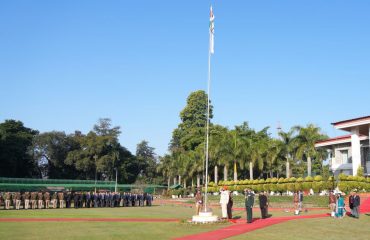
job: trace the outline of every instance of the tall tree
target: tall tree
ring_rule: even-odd
[[[189,150],[193,150],[200,144],[205,140],[205,131],[207,115],[207,95],[204,91],[200,90],[191,93],[187,99],[187,104],[180,114],[181,123],[178,126],[173,132],[172,139],[170,145],[170,150],[175,150],[182,147],[185,151]],[[213,108],[211,104],[210,109],[210,120],[213,116],[212,111]]]
[[[152,147],[150,147],[148,142],[144,140],[137,145],[136,156],[137,159],[140,165],[141,176],[145,178],[145,181],[150,182],[152,182],[156,172],[157,157],[154,151],[155,149]]]
[[[37,167],[32,158],[30,152],[32,144],[33,139],[38,133],[38,131],[25,127],[21,121],[11,120],[4,120],[6,121],[0,124],[0,176],[7,177],[41,177],[40,173],[37,172]]]
[[[282,145],[281,152],[285,158],[286,164],[286,177],[289,178],[290,176],[290,166],[293,161],[293,157],[295,146],[294,129],[291,129],[291,130],[287,132],[281,131],[278,133],[280,137],[283,144]]]
[[[74,168],[73,166],[67,165],[64,162],[67,156],[69,151],[75,150],[79,148],[79,144],[74,140],[73,135],[69,136],[62,132],[53,131],[51,132],[47,132],[37,135],[33,140],[33,144],[32,148],[33,152],[33,157],[36,162],[40,172],[41,172],[43,177],[59,179],[62,178],[68,179],[72,179],[78,177],[81,173]]]
[[[327,138],[326,136],[320,133],[320,128],[312,124],[308,124],[306,127],[298,126],[293,127],[298,133],[298,134],[295,139],[297,143],[297,157],[300,158],[305,157],[307,161],[307,175],[310,176],[312,175],[312,157],[314,157],[317,153],[317,152],[315,148],[315,143],[320,140]]]

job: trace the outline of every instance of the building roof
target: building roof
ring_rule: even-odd
[[[355,128],[358,128],[360,136],[361,135],[369,135],[370,120],[370,116],[363,116],[365,117],[361,117],[347,120],[331,123],[334,127],[334,128],[350,132]]]
[[[370,116],[363,116],[365,117],[353,118],[355,119],[344,120],[332,123],[331,124],[335,126],[338,125],[346,123],[354,122],[364,120],[370,120]]]
[[[345,135],[332,138],[324,140],[319,141],[315,143],[315,146],[316,148],[321,147],[330,146],[344,143],[348,143],[351,142],[351,134],[347,134],[349,135]],[[365,135],[360,135],[360,140],[365,140],[369,138]]]

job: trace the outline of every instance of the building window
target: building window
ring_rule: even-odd
[[[340,151],[342,160],[342,164],[345,164],[350,163],[350,160],[348,156],[348,150],[342,150]]]

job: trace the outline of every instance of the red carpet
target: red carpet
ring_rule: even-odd
[[[325,217],[329,216],[329,214],[317,214],[313,215],[297,216],[282,217],[263,219],[254,219],[252,224],[245,224],[245,219],[233,220],[234,224],[230,226],[213,231],[191,235],[179,238],[176,239],[181,240],[214,240],[223,239],[253,231],[259,229],[276,224],[291,220],[300,219],[314,218]],[[360,208],[360,213],[366,213],[370,212],[370,197],[362,201]]]

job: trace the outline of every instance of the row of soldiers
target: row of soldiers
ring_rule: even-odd
[[[41,191],[37,192],[12,192],[0,193],[0,206],[4,203],[4,209],[11,209],[11,205],[15,209],[20,209],[22,205],[24,209],[65,208],[71,208],[73,203],[73,208],[121,207],[148,206],[152,205],[153,198],[152,194],[144,193],[137,194],[129,192],[102,192],[98,193],[92,192],[54,192]]]

